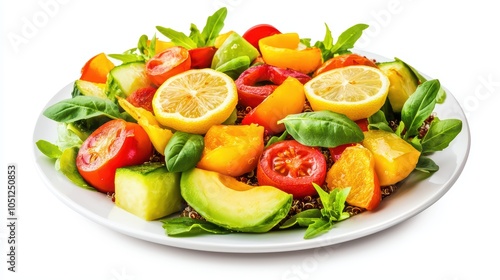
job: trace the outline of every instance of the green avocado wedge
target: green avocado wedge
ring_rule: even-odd
[[[181,194],[187,203],[209,222],[234,231],[258,233],[267,232],[277,225],[280,221],[286,217],[291,207],[293,196],[274,187],[270,186],[251,186],[241,182],[234,178],[215,172],[194,168],[182,173],[180,186],[181,190]]]

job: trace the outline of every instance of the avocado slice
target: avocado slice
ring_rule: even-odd
[[[402,107],[410,95],[414,93],[419,83],[419,79],[415,74],[405,63],[400,60],[397,60],[389,62],[383,62],[378,64],[379,69],[383,71],[390,80],[390,85],[388,94],[388,98],[392,108],[395,113],[401,112]]]
[[[146,163],[141,165],[119,168],[116,170],[115,181],[115,204],[119,207],[145,220],[153,220],[164,217],[181,210],[183,202],[180,193],[180,173],[176,173],[168,172],[164,163],[159,162],[155,163]]]
[[[225,228],[241,232],[256,232],[254,233],[266,232],[270,230],[286,217],[291,207],[293,198],[291,194],[286,193],[272,186],[251,186],[241,182],[233,177],[221,174],[217,172],[209,171],[197,168],[194,168],[182,173],[180,187],[182,196],[190,206],[208,221]]]

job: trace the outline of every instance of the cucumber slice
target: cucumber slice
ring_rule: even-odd
[[[115,67],[110,71],[107,84],[107,94],[112,100],[116,96],[127,97],[138,89],[146,87],[152,85],[146,73],[145,68],[145,63],[141,62],[132,62],[130,63],[126,63]]]
[[[155,220],[177,212],[181,210],[183,201],[180,192],[180,173],[171,173],[166,170],[165,163],[146,163],[141,165],[119,168],[116,170],[115,181],[115,204],[119,207],[145,220]]]
[[[76,80],[74,84],[72,95],[72,97],[83,95],[84,96],[94,96],[102,98],[107,98],[106,91],[106,84],[102,83],[96,83],[83,80]]]
[[[388,62],[383,62],[378,64],[379,68],[383,71],[390,80],[390,84],[388,96],[389,101],[394,112],[397,113],[401,112],[402,107],[410,95],[414,93],[419,83],[419,79],[411,69],[403,62],[399,60]]]

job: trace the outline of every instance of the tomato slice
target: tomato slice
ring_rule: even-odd
[[[312,184],[313,182],[321,186],[325,181],[327,166],[325,157],[320,150],[312,147],[305,146],[294,140],[286,140],[273,144],[265,149],[259,161],[257,169],[257,178],[260,185],[268,185],[276,187],[286,192],[291,194],[296,198],[315,195],[316,191]]]
[[[186,48],[179,46],[175,46],[166,49],[166,50],[157,54],[150,59],[146,64],[146,73],[149,79],[158,87],[169,78],[175,75],[190,69],[191,65],[191,60],[189,52]]]
[[[191,69],[197,69],[208,68],[211,66],[212,60],[217,49],[213,46],[208,46],[206,47],[200,47],[192,49],[189,50],[189,54],[191,59]]]
[[[242,37],[245,39],[256,48],[259,50],[259,48],[258,41],[263,38],[269,36],[276,34],[281,34],[281,33],[278,29],[273,26],[269,24],[259,24],[250,28],[244,33]]]
[[[91,185],[100,191],[110,193],[114,192],[114,181],[116,169],[121,167],[140,164],[148,161],[153,152],[153,146],[147,134],[141,126],[135,123],[131,123],[120,119],[107,122],[94,131],[84,142],[79,150],[76,160],[77,169],[83,178]]]
[[[374,67],[378,67],[374,61],[364,56],[356,54],[344,54],[332,58],[326,61],[314,72],[314,76],[318,75],[329,70],[354,65],[364,65]]]

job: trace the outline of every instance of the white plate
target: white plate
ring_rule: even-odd
[[[188,249],[217,252],[254,253],[263,252],[282,252],[314,248],[336,244],[360,238],[384,230],[412,217],[429,207],[445,194],[459,177],[465,165],[470,147],[470,132],[465,115],[456,99],[447,90],[448,94],[445,104],[437,105],[435,110],[441,119],[454,118],[463,120],[463,130],[444,151],[433,154],[431,158],[440,166],[440,170],[429,177],[424,177],[419,173],[412,174],[395,193],[388,198],[384,199],[376,211],[360,214],[340,223],[326,234],[309,240],[303,239],[304,229],[285,230],[261,234],[202,235],[194,237],[170,237],[165,234],[160,221],[147,222],[119,208],[104,194],[80,188],[74,185],[63,175],[54,169],[54,163],[38,151],[34,144],[35,159],[42,178],[50,190],[61,200],[72,209],[93,221],[127,235],[159,244]],[[57,139],[56,123],[40,114],[34,131],[33,142],[43,139],[53,142]],[[73,83],[66,86],[49,101],[47,106],[71,97]]]

